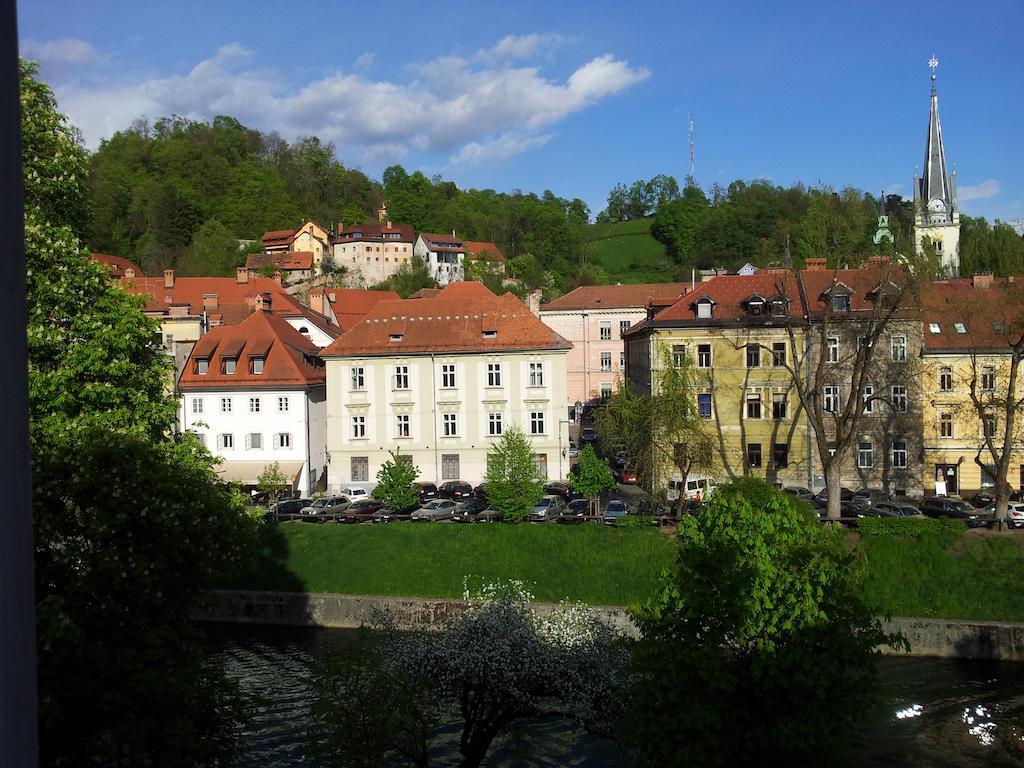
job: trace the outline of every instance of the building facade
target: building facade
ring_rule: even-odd
[[[415,253],[426,265],[430,275],[439,285],[444,286],[451,282],[459,282],[465,279],[464,266],[467,250],[465,242],[456,236],[454,232],[450,235],[421,232],[417,238],[414,248]]]
[[[347,268],[346,282],[353,287],[364,287],[379,284],[394,274],[402,264],[408,265],[412,258],[415,242],[412,226],[394,226],[391,221],[386,220],[379,224],[354,225],[346,228],[330,239],[335,264]]]
[[[314,268],[319,266],[325,255],[330,252],[330,235],[329,231],[312,220],[308,220],[295,229],[271,231],[266,232],[261,238],[261,246],[266,253],[292,252],[308,252],[312,254],[312,263]]]

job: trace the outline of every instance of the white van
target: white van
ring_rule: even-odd
[[[677,501],[681,497],[686,500],[694,499],[705,500],[711,496],[718,484],[716,479],[705,475],[688,475],[684,484],[681,475],[674,475],[669,481],[666,498],[670,502]]]

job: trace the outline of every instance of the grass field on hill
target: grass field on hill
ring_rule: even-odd
[[[587,229],[593,256],[614,281],[629,283],[672,281],[673,268],[663,246],[650,235],[651,219],[638,219],[619,223],[589,225]]]

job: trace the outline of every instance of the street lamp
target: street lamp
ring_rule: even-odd
[[[558,422],[559,455],[559,480],[563,480],[564,476],[562,470],[562,461],[566,454],[566,450],[562,445],[562,433],[561,428],[564,423],[567,427],[570,423],[568,419],[560,419]]]

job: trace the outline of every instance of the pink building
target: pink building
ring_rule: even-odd
[[[594,403],[610,396],[617,386],[616,381],[625,376],[624,346],[621,336],[631,326],[647,317],[647,307],[652,304],[669,306],[689,291],[690,285],[686,283],[583,286],[541,307],[539,316],[543,322],[574,345],[567,358],[568,405]]]

